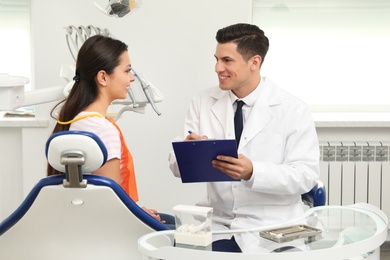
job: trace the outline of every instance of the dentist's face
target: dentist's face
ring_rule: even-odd
[[[216,49],[215,55],[216,61],[215,70],[218,76],[219,82],[219,87],[223,90],[231,90],[238,96],[236,93],[245,92],[244,90],[250,80],[251,73],[250,63],[244,60],[241,54],[237,52],[236,47],[238,46],[234,43],[229,43],[219,44],[218,42]]]

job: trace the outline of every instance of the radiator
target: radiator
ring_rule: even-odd
[[[390,218],[390,175],[389,144],[385,144],[380,142],[326,142],[320,144],[320,150],[321,154],[320,163],[320,178],[326,187],[327,195],[327,205],[348,205],[360,202],[364,202],[372,204],[376,206],[386,213]]]

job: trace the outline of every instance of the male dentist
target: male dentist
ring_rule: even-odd
[[[269,47],[269,42],[263,31],[255,25],[247,24],[236,24],[220,29],[216,35],[217,44],[215,53],[216,63],[215,68],[219,81],[219,86],[204,91],[195,96],[190,105],[185,121],[182,140],[192,140],[212,138],[223,139],[236,139],[238,146],[238,158],[220,155],[211,163],[214,167],[240,182],[217,182],[207,183],[207,197],[197,205],[213,207],[213,230],[251,228],[280,223],[302,215],[304,210],[300,195],[307,192],[319,181],[319,145],[315,127],[308,108],[302,101],[280,88],[268,78],[261,76],[260,70]],[[254,252],[260,246],[272,251],[268,242],[251,236],[235,234],[215,237],[212,247],[214,251],[241,252]],[[174,153],[172,151],[169,157],[170,167],[175,176],[180,176]],[[189,129],[192,133],[188,134]]]

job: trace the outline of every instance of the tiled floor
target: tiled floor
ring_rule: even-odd
[[[390,241],[386,241],[381,247],[380,255],[380,259],[383,260],[390,260]]]

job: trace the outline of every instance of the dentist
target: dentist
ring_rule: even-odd
[[[213,230],[223,230],[259,227],[278,223],[300,216],[304,211],[301,194],[308,192],[319,180],[319,146],[315,127],[308,108],[302,101],[280,88],[268,78],[261,75],[260,70],[269,47],[269,42],[263,31],[253,24],[235,24],[221,29],[216,34],[217,44],[215,54],[216,63],[215,68],[219,81],[219,86],[205,90],[194,97],[189,107],[184,126],[183,135],[175,139],[192,140],[212,138],[223,139],[236,139],[238,146],[238,158],[220,155],[212,162],[212,166],[241,182],[219,182],[207,183],[207,196],[197,205],[213,207]],[[213,251],[250,252],[254,242],[244,235],[224,236],[214,238]],[[236,138],[236,134],[234,118],[237,107],[237,99],[244,102],[242,107],[243,127],[241,137]],[[169,157],[170,168],[176,177],[181,176],[172,150]],[[190,128],[192,133],[188,134]]]

